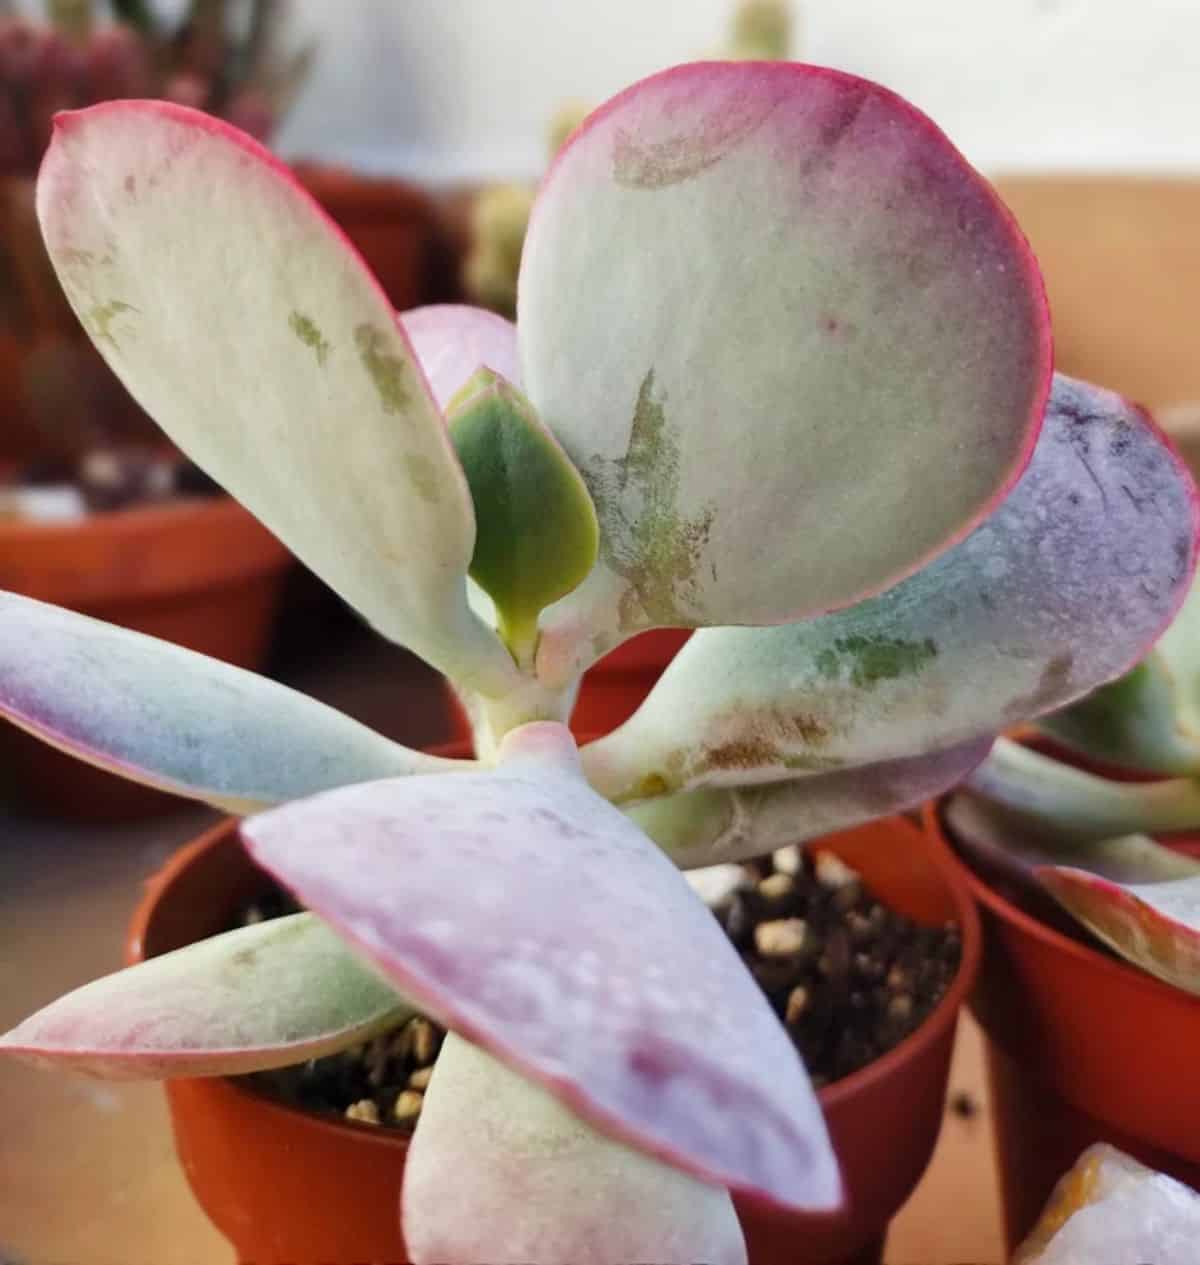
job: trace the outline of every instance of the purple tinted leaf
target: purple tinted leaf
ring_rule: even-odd
[[[451,772],[471,763],[439,759],[397,745],[331,708],[265,678],[171,644],[17,595],[0,592],[0,716],[80,759],[129,778],[239,814],[346,784],[418,772]]]
[[[573,741],[564,727],[543,722],[509,734],[496,772],[452,779],[426,778],[377,783],[321,796],[251,819],[242,828],[251,853],[372,960],[403,991],[460,1033],[538,1084],[601,1130],[709,1182],[751,1191],[789,1207],[820,1209],[836,1206],[840,1185],[820,1111],[794,1048],[723,932],[668,859],[618,811],[599,798],[582,780]]]
[[[648,783],[665,790],[769,780],[916,755],[957,745],[1013,726],[1062,706],[1127,669],[1164,630],[1187,593],[1196,562],[1197,493],[1189,473],[1143,412],[1111,393],[1058,375],[1044,430],[1031,463],[1013,493],[982,527],[923,571],[878,597],[840,613],[785,627],[706,629],[692,636],[632,720],[583,752],[589,779],[609,799],[637,798]]]
[[[747,1251],[729,1194],[600,1136],[543,1090],[451,1033],[442,1048],[405,1166],[403,1220],[406,1245],[414,1262],[469,1265],[496,1259],[598,1265],[645,1259],[744,1265]]]

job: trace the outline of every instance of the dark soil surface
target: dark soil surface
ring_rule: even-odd
[[[818,1089],[867,1066],[911,1034],[941,1001],[958,970],[962,948],[957,926],[923,927],[886,908],[831,854],[790,849],[726,874],[725,891],[710,900],[715,914],[789,1032]],[[249,1078],[256,1087],[305,1108],[411,1132],[419,1115],[422,1097],[444,1033],[428,1019],[413,1019],[396,1031],[336,1055]],[[296,912],[296,903],[276,890],[245,912],[244,923]]]

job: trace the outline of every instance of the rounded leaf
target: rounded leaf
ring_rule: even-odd
[[[539,195],[527,237],[520,279],[518,327],[524,390],[588,481],[602,525],[602,565],[557,613],[565,628],[587,623],[610,644],[643,627],[780,623],[843,606],[892,584],[968,533],[1010,488],[1032,451],[1050,385],[1050,339],[1040,274],[1020,232],[994,193],[930,120],[893,93],[854,76],[798,63],[711,63],[684,65],[634,85],[592,115],[560,153]],[[555,672],[572,651],[550,639],[544,671]]]

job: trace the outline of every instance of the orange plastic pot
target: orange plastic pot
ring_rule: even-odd
[[[254,517],[230,498],[218,497],[88,516],[76,523],[44,524],[19,521],[0,523],[0,588],[57,604],[166,640],[243,667],[258,667],[264,657],[290,554]],[[0,726],[0,762],[10,795],[22,811],[78,820],[114,820],[144,815],[178,804],[178,800],[99,771],[60,753],[9,725]]]
[[[956,855],[936,805],[928,805],[924,817],[925,828],[944,864],[955,866],[981,907],[984,943],[983,965],[969,1005],[986,1032],[1007,1240],[1011,1249],[1031,1230],[1059,1177],[1088,1145],[1104,1140],[1196,1187],[1200,1187],[1200,1096],[1193,1092],[1200,1032],[1200,1000],[1162,983],[1053,925],[1054,910],[1045,919],[1026,910],[1000,880],[985,879]],[[1200,855],[1200,841],[1172,841],[1190,852]]]
[[[978,968],[980,936],[976,911],[955,871],[912,824],[897,818],[832,837],[825,844],[862,873],[884,902],[926,923],[956,920],[962,929],[964,959],[949,994],[916,1033],[871,1066],[822,1091],[820,1097],[845,1174],[850,1203],[842,1215],[826,1218],[788,1216],[741,1201],[739,1208],[753,1265],[878,1265],[888,1223],[911,1192],[929,1161],[942,1119],[949,1060],[958,1012]],[[232,1242],[242,1265],[348,1265],[352,1262],[407,1262],[399,1229],[399,1194],[406,1151],[406,1141],[373,1127],[311,1114],[270,1101],[233,1080],[178,1080],[167,1085],[177,1150],[194,1194],[213,1222]],[[239,845],[234,824],[227,822],[183,849],[149,885],[132,925],[125,955],[132,963],[221,931],[266,884]]]
[[[662,673],[690,636],[690,629],[658,629],[641,634],[620,645],[597,663],[585,674],[570,721],[571,730],[578,736],[605,734],[617,728],[636,711]],[[452,729],[454,738],[460,741],[470,741],[470,727],[465,714],[452,692],[448,689],[451,705]]]

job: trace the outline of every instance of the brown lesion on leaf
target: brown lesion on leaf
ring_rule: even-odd
[[[361,324],[354,331],[355,342],[361,362],[372,380],[385,413],[392,415],[402,413],[410,406],[412,399],[412,385],[410,379],[411,368],[404,359],[386,350],[389,341],[383,331],[369,324]]]
[[[324,367],[332,347],[312,318],[297,310],[293,310],[289,315],[288,320],[289,327],[298,340],[314,352],[319,367]]]
[[[619,620],[623,632],[655,625],[693,626],[700,612],[698,575],[716,515],[715,504],[709,503],[690,519],[680,512],[680,446],[677,429],[668,422],[664,399],[655,395],[653,368],[643,377],[635,405],[628,446],[622,458],[594,460],[583,472],[601,524],[601,556],[608,567],[629,585],[620,605]]]
[[[616,128],[612,144],[612,169],[614,182],[625,189],[654,191],[682,183],[713,167],[737,148],[757,130],[776,107],[777,100],[774,96],[756,97],[726,97],[695,126],[689,126],[688,131],[647,142],[632,129]]]
[[[845,767],[844,758],[822,754],[821,749],[834,735],[834,725],[810,712],[768,709],[755,716],[752,727],[746,723],[746,717],[736,713],[713,722],[714,735],[728,734],[733,736],[719,737],[696,751],[689,751],[686,761],[681,752],[674,752],[673,787],[679,786],[714,772],[747,772],[766,769],[782,769],[793,773],[823,772]]]
[[[1045,665],[1033,690],[1011,701],[1004,709],[1005,721],[1015,722],[1028,720],[1060,706],[1068,690],[1074,665],[1074,655],[1070,652],[1064,652],[1052,657]]]

